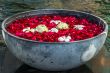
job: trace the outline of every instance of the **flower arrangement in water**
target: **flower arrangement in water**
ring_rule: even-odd
[[[91,38],[101,33],[103,30],[102,26],[97,24],[93,22],[91,22],[85,18],[77,18],[74,16],[68,16],[52,15],[45,15],[41,16],[34,16],[18,19],[12,22],[6,27],[7,31],[16,36],[27,39],[36,41],[45,42],[72,42],[80,40],[82,40],[86,39]]]

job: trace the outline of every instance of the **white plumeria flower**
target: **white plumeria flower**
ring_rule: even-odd
[[[48,31],[53,32],[54,32],[58,33],[58,29],[54,28],[53,28]]]
[[[34,29],[29,29],[31,30],[29,31],[34,33],[36,30]]]
[[[28,28],[25,28],[21,31],[28,33],[26,32],[30,32],[31,28],[30,30],[30,27],[26,27]]]
[[[22,31],[28,33],[29,32],[33,32],[34,33],[36,31],[40,33],[44,32],[48,32],[48,29],[45,25],[41,24],[42,25],[38,25],[36,28],[32,28],[28,27],[23,29]]]
[[[58,40],[59,41],[63,42],[65,39],[63,37],[59,37]]]
[[[34,34],[35,31],[36,30],[32,28],[32,29],[29,27],[26,28],[25,29],[24,27],[23,32],[29,33],[27,32],[33,32]]]
[[[57,24],[61,22],[60,20],[51,20],[50,23],[53,23]]]
[[[74,25],[74,29],[83,30],[83,28],[86,26],[82,25]]]
[[[69,42],[71,40],[69,39],[65,39],[65,42]]]
[[[63,37],[59,37],[58,40],[59,41],[64,42],[68,42],[72,39],[71,38],[70,36],[65,37],[67,36],[61,36]]]
[[[71,39],[71,37],[69,36],[67,36],[67,39]]]

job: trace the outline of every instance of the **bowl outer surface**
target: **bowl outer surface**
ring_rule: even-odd
[[[73,68],[79,66],[89,60],[97,54],[100,50],[104,43],[107,36],[107,30],[108,30],[105,24],[104,21],[103,21],[100,19],[88,14],[75,11],[57,10],[33,10],[35,11],[25,12],[21,14],[15,15],[13,18],[13,16],[5,21],[3,23],[5,28],[11,21],[12,21],[18,18],[19,18],[31,15],[53,14],[68,15],[74,15],[78,17],[84,17],[85,15],[89,17],[93,17],[96,21],[97,18],[97,23],[99,22],[105,26],[103,27],[106,27],[106,31],[105,29],[104,32],[96,37],[85,41],[82,41],[70,43],[45,43],[29,41],[21,39],[19,39],[7,33],[6,31],[2,30],[3,37],[7,45],[12,53],[18,58],[29,65],[33,66],[33,67],[45,70],[56,71],[65,70]]]

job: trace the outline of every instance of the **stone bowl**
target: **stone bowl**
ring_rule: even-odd
[[[5,42],[9,49],[13,54],[14,55],[19,59],[25,63],[35,68],[42,69],[42,70],[55,71],[59,71],[71,69],[79,66],[90,60],[92,58],[100,51],[105,41],[107,36],[108,26],[106,22],[104,20],[97,16],[84,12],[72,10],[54,9],[43,9],[39,10],[36,10],[28,11],[20,13],[14,15],[9,17],[3,21],[2,26],[2,34]],[[44,42],[34,41],[18,37],[10,33],[5,29],[9,23],[15,20],[20,18],[25,17],[36,15],[52,15],[50,14],[55,15],[62,15],[75,16],[79,18],[83,18],[85,17],[92,22],[93,21],[97,23],[98,25],[102,25],[104,29],[104,31],[98,35],[88,39],[71,42],[52,42],[54,43],[48,42]]]

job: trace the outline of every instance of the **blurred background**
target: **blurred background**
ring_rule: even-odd
[[[110,73],[110,1],[108,0],[0,0],[0,24],[1,24],[3,20],[7,17],[19,12],[27,11],[27,10],[44,9],[64,9],[77,10],[91,13],[101,17],[109,24],[109,31],[108,36],[101,52],[93,59],[89,62],[87,64],[94,72],[95,73]],[[2,39],[1,32],[0,33],[0,73],[10,73],[18,68],[22,63],[22,62],[15,58],[8,50]]]

